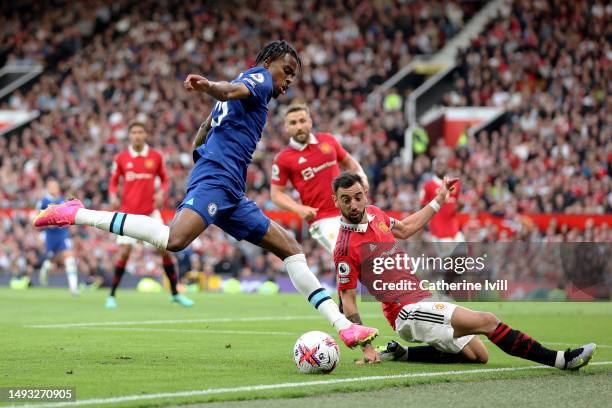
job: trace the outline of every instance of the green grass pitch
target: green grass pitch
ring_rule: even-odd
[[[292,352],[294,341],[307,330],[321,330],[335,335],[334,331],[302,297],[293,294],[279,296],[194,294],[196,305],[189,310],[170,303],[168,294],[142,294],[127,290],[118,292],[118,310],[105,310],[106,291],[88,292],[72,298],[67,290],[37,289],[18,291],[0,289],[0,387],[76,387],[77,402],[90,406],[160,406],[217,402],[211,406],[341,406],[404,406],[407,400],[433,406],[481,406],[485,403],[505,407],[509,397],[534,406],[606,406],[612,399],[612,303],[472,303],[465,306],[495,313],[505,322],[528,333],[551,348],[563,349],[593,341],[600,345],[593,363],[578,373],[562,372],[508,356],[486,341],[491,356],[487,365],[447,365],[392,363],[360,367],[352,362],[361,354],[342,346],[340,364],[331,375],[301,375],[293,365]],[[378,327],[382,333],[375,344],[383,344],[395,336],[375,303],[362,303],[360,307],[365,323]]]

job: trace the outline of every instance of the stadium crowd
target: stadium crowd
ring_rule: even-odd
[[[478,38],[458,58],[459,67],[453,91],[444,96],[445,104],[451,106],[495,106],[507,109],[507,119],[499,131],[481,133],[471,137],[466,148],[459,152],[459,173],[473,195],[471,203],[492,212],[516,211],[523,212],[558,212],[582,214],[599,214],[612,212],[612,119],[610,111],[610,86],[612,50],[609,40],[612,29],[606,22],[612,17],[612,5],[591,1],[515,1],[505,14],[493,20]]]
[[[230,79],[252,64],[258,48],[272,38],[287,38],[299,49],[303,67],[287,98],[271,102],[271,115],[249,172],[247,194],[264,209],[274,209],[268,188],[272,157],[288,142],[282,132],[282,105],[293,99],[308,101],[318,129],[332,132],[361,163],[371,180],[373,202],[387,210],[412,211],[420,207],[417,189],[430,174],[430,157],[419,155],[407,170],[402,168],[397,157],[406,125],[400,103],[393,107],[367,104],[365,96],[417,55],[437,52],[477,10],[481,2],[421,1],[378,3],[349,0],[337,4],[324,2],[251,1],[236,8],[232,1],[214,10],[195,1],[168,0],[163,6],[154,1],[134,2],[120,1],[110,9],[101,1],[80,3],[70,14],[41,13],[43,22],[7,15],[8,23],[0,33],[1,50],[9,61],[31,60],[45,63],[48,69],[27,92],[15,92],[0,108],[37,109],[44,114],[17,135],[0,139],[0,207],[31,209],[44,193],[44,179],[58,177],[66,193],[83,199],[88,207],[105,208],[112,157],[126,146],[126,125],[135,118],[148,124],[149,143],[164,152],[172,184],[166,205],[173,208],[182,198],[185,180],[191,167],[192,135],[211,108],[211,100],[185,93],[181,83],[189,72],[203,73],[213,79]],[[612,209],[610,182],[612,148],[605,87],[610,48],[604,36],[605,26],[591,25],[591,16],[598,14],[597,3],[581,2],[590,6],[570,15],[565,1],[565,14],[573,23],[562,26],[577,34],[585,28],[585,51],[593,41],[593,52],[567,51],[543,9],[516,2],[509,15],[500,17],[459,59],[465,78],[446,99],[451,105],[481,105],[505,99],[496,93],[506,91],[508,103],[515,100],[506,75],[500,77],[501,63],[515,77],[530,77],[533,65],[507,60],[509,36],[540,60],[544,80],[533,80],[533,87],[520,89],[521,103],[511,108],[510,121],[495,132],[473,136],[457,151],[441,147],[439,154],[449,154],[451,167],[464,179],[461,199],[467,211],[488,211],[512,218],[521,212],[557,212],[602,213]],[[280,270],[282,266],[274,257],[256,252],[249,244],[234,246],[215,228],[197,240],[180,258],[185,260],[183,269],[198,268],[210,272],[245,274]],[[24,213],[17,212],[13,219],[3,218],[0,268],[27,273],[41,264],[42,241]],[[115,244],[104,232],[81,229],[74,233],[75,252],[89,255],[78,259],[81,273],[110,273]],[[610,239],[607,227],[552,232],[554,239]],[[142,248],[127,269],[139,274],[151,274],[159,269],[156,256]],[[331,260],[324,250],[308,240],[303,243],[312,268],[328,274]],[[487,81],[472,81],[481,62],[469,64],[476,57],[489,61]],[[491,238],[493,226],[476,227],[480,239]],[[587,94],[578,96],[576,83],[593,82]],[[489,94],[472,100],[455,96]],[[58,53],[64,42],[72,44],[67,52]],[[583,73],[569,68],[593,66]],[[540,56],[537,42],[545,37]],[[37,36],[24,38],[26,32],[36,32]],[[558,137],[565,140],[553,148]],[[58,46],[49,52],[48,43]]]

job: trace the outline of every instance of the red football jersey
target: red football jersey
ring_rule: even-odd
[[[453,238],[459,231],[459,224],[457,218],[457,201],[460,191],[460,182],[455,183],[455,189],[451,194],[449,199],[431,219],[429,223],[429,229],[432,236],[439,238]],[[435,176],[425,183],[421,195],[421,204],[426,205],[437,196],[437,191],[442,185],[442,180]]]
[[[370,268],[374,257],[391,257],[403,253],[397,246],[392,230],[396,221],[385,214],[382,210],[375,206],[369,206],[365,208],[368,215],[368,224],[347,224],[341,221],[340,233],[336,243],[334,254],[334,263],[336,268],[338,287],[338,291],[356,288],[360,281],[376,299],[382,303],[383,313],[391,326],[395,329],[395,320],[403,305],[415,303],[432,295],[429,291],[420,288],[418,277],[411,273],[409,269],[402,270],[393,268],[376,275],[373,270],[362,270],[363,267]],[[377,291],[376,278],[388,283],[403,281],[411,282],[415,290]]]
[[[309,223],[322,219],[339,216],[340,212],[335,206],[332,198],[333,192],[331,183],[340,173],[339,162],[343,160],[348,154],[331,134],[318,133],[311,136],[311,140],[306,145],[301,145],[292,140],[289,145],[276,156],[273,164],[271,181],[273,185],[285,186],[289,180],[300,195],[301,200],[304,205],[319,209],[316,216]]]
[[[133,214],[149,215],[154,211],[155,207],[154,197],[156,192],[155,183],[156,176],[160,178],[161,183],[159,188],[165,192],[168,190],[168,178],[164,159],[161,153],[145,145],[144,149],[140,152],[136,152],[130,147],[117,155],[113,164],[113,169],[109,187],[109,193],[116,193],[118,190],[119,179],[123,177],[123,185],[121,197],[121,207],[120,211]]]

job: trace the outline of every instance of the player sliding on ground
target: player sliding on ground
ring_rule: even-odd
[[[124,235],[148,242],[160,249],[173,252],[183,250],[210,225],[215,224],[238,240],[244,239],[270,251],[282,259],[294,286],[335,327],[344,343],[349,347],[368,343],[378,334],[377,330],[352,323],[339,311],[338,307],[308,267],[301,247],[287,231],[266,216],[254,202],[245,197],[247,169],[266,122],[269,100],[285,93],[291,84],[301,63],[295,49],[285,41],[275,41],[266,45],[256,57],[256,66],[242,73],[232,82],[213,82],[200,75],[189,75],[184,84],[187,91],[205,93],[218,100],[209,116],[200,128],[196,136],[193,155],[195,163],[188,182],[187,193],[169,227],[157,220],[147,216],[85,209],[80,201],[74,200],[62,205],[50,207],[38,215],[34,222],[36,227],[76,225],[88,225],[120,235]]]
[[[455,363],[464,362],[487,363],[488,353],[483,343],[477,335],[484,334],[493,343],[506,353],[560,369],[576,370],[586,365],[591,359],[597,345],[591,343],[566,352],[547,349],[526,334],[503,323],[492,313],[474,311],[451,303],[430,301],[431,292],[419,288],[419,279],[408,271],[393,269],[376,274],[366,269],[374,257],[401,254],[395,245],[396,239],[406,239],[421,229],[448,199],[457,180],[445,178],[435,198],[421,210],[401,220],[396,220],[388,216],[379,208],[367,205],[366,194],[359,175],[351,173],[343,173],[333,181],[334,200],[341,213],[341,231],[336,246],[334,257],[337,272],[338,288],[345,314],[352,321],[361,324],[356,301],[358,281],[362,283],[382,304],[383,312],[388,321],[401,338],[410,342],[424,342],[430,345],[418,347],[404,347],[393,341],[378,354],[369,343],[364,348],[364,361],[394,360],[439,363]],[[379,291],[380,283],[372,285],[373,279],[380,279],[387,282],[400,282],[397,278],[413,283],[414,291]]]

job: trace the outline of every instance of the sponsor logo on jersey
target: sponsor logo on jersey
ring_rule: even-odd
[[[310,179],[314,177],[317,173],[329,167],[333,166],[337,164],[337,160],[332,160],[334,161],[329,161],[319,166],[313,167],[309,167],[302,170],[301,173],[305,181]]]
[[[340,277],[345,277],[349,275],[350,271],[350,267],[348,263],[344,262],[340,262],[337,269],[339,278]]]
[[[208,207],[207,208],[208,212],[210,216],[214,216],[216,214],[217,210],[217,204],[215,203],[209,203]]]
[[[332,148],[327,142],[323,142],[320,146],[320,150],[325,154],[328,154],[332,152]]]
[[[264,78],[263,74],[259,73],[253,73],[249,75],[252,78],[256,81],[260,83],[264,83]]]
[[[154,175],[147,173],[140,173],[129,171],[125,175],[126,181],[132,181],[144,179],[149,179],[154,177]]]

